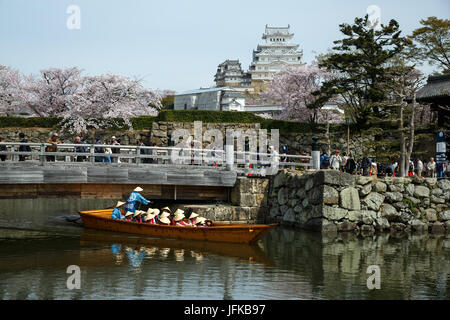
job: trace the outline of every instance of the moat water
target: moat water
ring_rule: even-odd
[[[314,233],[278,227],[273,230],[255,245],[222,244],[193,241],[166,240],[84,229],[77,221],[76,210],[111,206],[112,200],[48,199],[0,200],[0,299],[250,299],[450,299],[450,235],[405,235],[383,234],[367,237],[344,233],[334,237],[324,237]],[[81,272],[80,289],[68,290],[67,285],[68,265],[78,265]],[[367,273],[368,266],[378,266],[380,271],[380,289],[368,289],[367,280],[373,273]]]

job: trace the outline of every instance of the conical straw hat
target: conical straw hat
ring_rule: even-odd
[[[191,219],[195,218],[199,216],[197,213],[194,212],[193,211],[189,217],[189,219]]]
[[[125,217],[132,215],[133,215],[133,212],[129,211],[127,213],[126,211]]]
[[[133,191],[137,192],[141,192],[144,190],[142,188],[138,186],[139,187],[136,187]]]
[[[182,212],[178,212],[178,214],[176,213],[174,217],[175,222],[176,221],[179,221],[183,219],[185,216]],[[180,211],[182,211],[181,209]]]
[[[116,208],[122,206],[124,203],[125,205],[125,202],[119,201],[118,201],[116,205]]]
[[[166,217],[162,217],[161,219],[160,217],[160,222],[167,224],[170,224],[170,220]]]
[[[165,211],[163,211],[160,216],[161,218],[166,217],[166,218],[170,216],[170,213],[169,213]]]
[[[171,209],[169,207],[165,207],[160,210],[162,211],[167,210],[165,211],[171,212]]]

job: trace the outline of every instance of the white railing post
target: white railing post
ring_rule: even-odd
[[[93,163],[95,162],[95,156],[94,158],[95,148],[93,144],[91,144],[90,149],[90,162]]]
[[[42,143],[40,147],[40,164],[43,165],[44,165],[45,161],[45,154],[44,156],[45,150],[45,143]]]
[[[135,159],[136,165],[139,165],[141,161],[140,146],[137,146],[136,149],[136,155]]]

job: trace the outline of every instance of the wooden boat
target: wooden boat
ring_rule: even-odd
[[[214,223],[214,226],[208,227],[172,226],[162,225],[155,225],[128,221],[113,219],[111,217],[112,213],[112,209],[103,209],[101,210],[79,211],[84,226],[88,228],[118,232],[146,235],[152,237],[158,238],[175,239],[197,240],[221,242],[246,243],[253,243],[262,238],[267,232],[273,228],[276,224],[265,225],[263,224],[224,224]]]

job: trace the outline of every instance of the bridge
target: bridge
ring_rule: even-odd
[[[264,177],[277,173],[280,168],[311,168],[313,162],[311,156],[289,155],[274,155],[234,150],[233,146],[226,146],[226,150],[164,147],[92,144],[58,144],[55,152],[45,151],[51,144],[43,143],[0,142],[0,198],[28,198],[51,197],[88,198],[126,198],[134,187],[138,185],[144,189],[143,195],[153,199],[176,200],[205,200],[228,201],[231,188],[235,185],[237,176]]]

